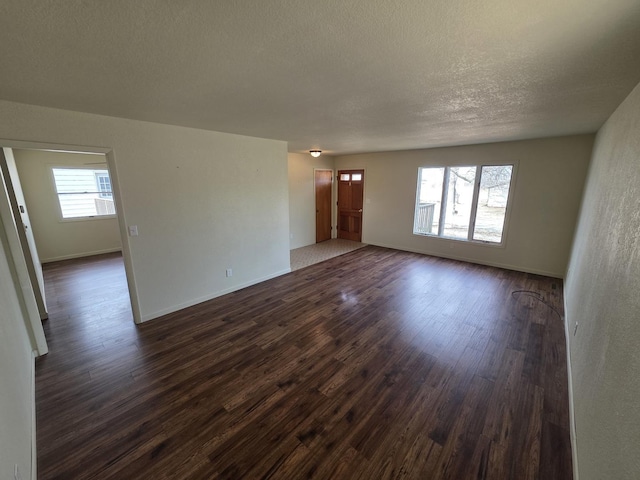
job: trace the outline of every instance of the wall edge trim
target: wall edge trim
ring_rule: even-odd
[[[168,314],[205,302],[241,289],[249,287],[280,276],[291,272],[291,267],[265,276],[239,284],[229,288],[217,291],[211,294],[200,297],[151,313],[142,316],[141,323],[153,320]]]
[[[436,252],[425,250],[416,249],[409,247],[400,246],[381,243],[375,243],[363,240],[363,242],[372,245],[415,253],[453,260],[499,268],[545,276],[559,279],[563,279],[563,273],[527,268],[519,266],[497,262],[483,262],[462,256],[452,255],[447,255]]]
[[[37,350],[32,350],[31,369],[31,405],[32,409],[31,416],[31,428],[32,432],[31,447],[31,474],[30,476],[31,480],[37,480],[37,442],[36,419],[36,391],[35,387],[36,373],[35,365],[38,354]]]
[[[578,480],[579,478],[577,450],[577,440],[575,418],[574,393],[573,391],[572,370],[570,343],[569,339],[570,331],[569,325],[572,323],[569,320],[570,315],[567,306],[566,296],[563,288],[564,320],[567,369],[568,394],[569,412],[569,424],[572,457],[573,473],[574,480]],[[562,282],[566,284],[566,278]]]
[[[87,252],[48,258],[40,260],[43,264],[47,263],[51,263],[59,261],[67,260],[92,256],[110,253],[118,252],[122,252],[122,247],[114,248],[100,250],[96,251]]]

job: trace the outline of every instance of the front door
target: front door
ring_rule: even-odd
[[[333,171],[329,170],[315,170],[315,190],[316,212],[316,242],[318,243],[331,239],[331,204]]]
[[[340,238],[360,242],[362,239],[362,222],[363,202],[364,180],[364,170],[342,170],[338,172],[338,217],[337,236]]]

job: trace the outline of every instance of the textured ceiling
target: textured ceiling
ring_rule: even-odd
[[[430,147],[595,132],[640,80],[640,0],[407,0],[401,1],[297,0],[180,0],[0,0],[0,98],[12,101],[289,141],[289,151],[305,151],[316,147],[335,154]]]

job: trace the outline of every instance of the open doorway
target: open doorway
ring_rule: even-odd
[[[19,215],[15,215],[15,230],[30,236],[23,254],[37,274],[32,279],[33,291],[40,291],[45,314],[40,312],[41,318],[53,319],[52,310],[62,317],[73,316],[86,305],[92,305],[91,318],[124,317],[131,328],[140,319],[130,273],[131,269],[123,219],[118,216],[119,193],[111,151],[104,149],[82,149],[12,142],[10,146],[3,145],[3,151],[12,157],[11,187],[16,193],[14,200]],[[60,272],[64,272],[65,290],[60,287]],[[73,306],[67,302],[71,297],[78,300]],[[86,328],[86,325],[71,325],[71,328]],[[60,308],[71,309],[62,314]],[[45,324],[48,331],[51,321]]]

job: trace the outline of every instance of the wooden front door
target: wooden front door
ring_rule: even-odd
[[[340,238],[360,242],[362,239],[362,224],[364,177],[364,170],[342,170],[338,172],[338,217],[337,236]]]
[[[333,171],[329,170],[315,170],[315,191],[316,213],[316,243],[325,241],[331,239],[331,205],[332,189]]]

